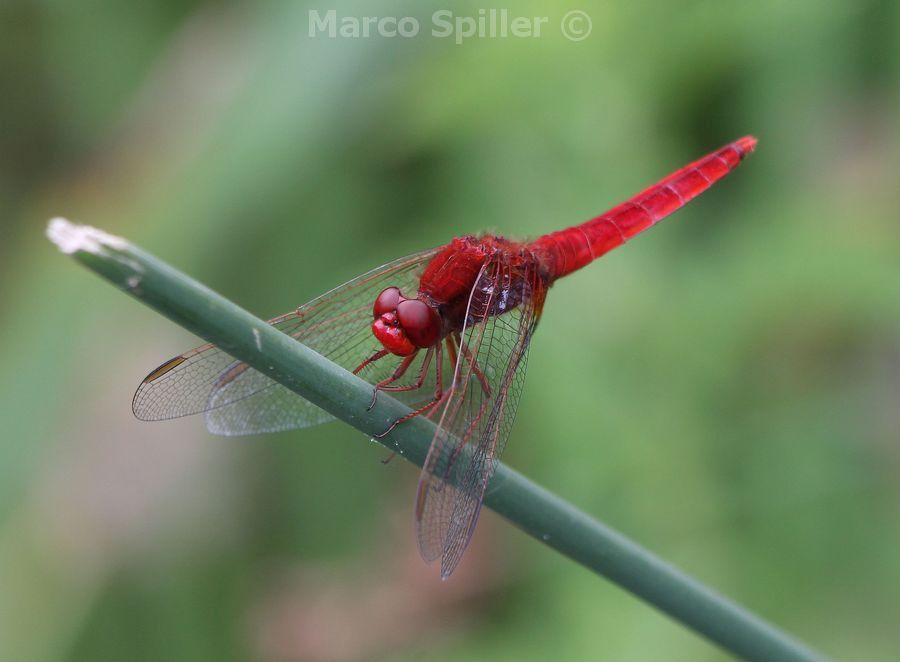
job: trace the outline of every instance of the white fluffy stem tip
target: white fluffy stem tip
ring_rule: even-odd
[[[58,217],[50,220],[46,230],[47,237],[65,254],[71,254],[81,251],[97,254],[105,247],[121,250],[127,248],[128,244],[126,240],[90,226],[75,224],[64,218]]]

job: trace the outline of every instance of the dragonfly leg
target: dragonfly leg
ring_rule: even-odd
[[[462,354],[471,368],[479,382],[485,397],[484,397],[477,413],[473,419],[467,427],[465,432],[448,459],[447,466],[445,473],[445,478],[448,477],[454,464],[484,415],[490,403],[490,398],[492,391],[486,377],[480,368],[476,359],[472,354],[468,347],[459,339],[458,343]]]
[[[358,366],[353,371],[353,375],[358,375],[363,369],[388,355],[390,353],[385,348],[377,351],[367,358]]]
[[[467,360],[476,376],[485,394],[489,397],[491,393],[490,386],[482,370],[478,367],[477,362],[469,350],[460,339],[458,334],[448,336],[446,340],[449,354],[451,359],[451,363],[455,366],[457,359],[457,347],[461,347],[463,354]]]
[[[400,386],[391,386],[390,384],[400,378],[406,371],[415,356],[407,357],[391,377],[385,379],[375,385],[372,402],[367,410],[370,410],[375,405],[377,394],[379,390],[391,392],[403,392],[417,390],[422,387],[426,379],[427,373],[431,360],[435,353],[435,349],[432,347],[427,350],[415,382],[412,384]]]
[[[453,335],[448,335],[445,340],[448,352],[450,363],[450,365],[454,366],[454,370],[457,362],[457,356],[456,347]]]
[[[416,356],[415,353],[404,358],[395,370],[392,375],[382,380],[374,385],[373,394],[371,402],[367,409],[368,412],[374,407],[377,399],[378,390],[413,390],[402,387],[389,387],[388,385],[400,378],[406,373]],[[429,360],[426,355],[426,362]]]
[[[453,389],[443,390],[443,370],[442,349],[439,345],[436,349],[437,359],[436,373],[435,404],[426,414],[426,418],[431,420],[435,413],[441,410],[439,405],[449,397]],[[447,342],[448,352],[451,366],[455,365],[456,355],[452,345],[448,338]]]
[[[477,361],[469,349],[464,343],[459,343],[463,354],[470,364],[487,398],[489,398],[491,394],[491,389],[486,377],[483,372],[478,366]]]
[[[435,390],[433,399],[418,409],[403,416],[395,421],[383,432],[375,436],[381,438],[388,434],[399,425],[428,411],[429,418],[440,403],[449,395],[450,391],[444,391],[443,386],[443,372],[442,367],[443,359],[441,346],[439,342],[434,348],[429,349],[429,353],[433,353],[436,358],[436,369]],[[424,371],[420,375],[424,383]],[[426,356],[426,361],[430,359]]]
[[[380,439],[387,435],[398,426],[428,411],[432,410],[444,400],[449,391],[448,392],[435,395],[433,399],[418,409],[407,414],[396,420],[382,433],[375,435],[375,437]]]

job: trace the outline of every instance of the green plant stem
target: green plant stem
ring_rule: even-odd
[[[151,255],[121,239],[56,218],[47,231],[50,238],[75,259],[163,315],[281,383],[338,418],[373,438],[407,410],[397,400],[380,396],[375,407],[367,411],[372,395],[371,386],[233,303]],[[622,587],[734,654],[751,660],[821,660],[818,653],[654,556],[654,555],[503,464],[498,465],[487,490],[485,504],[533,537]],[[421,467],[433,434],[433,423],[420,417],[399,426],[379,442]]]

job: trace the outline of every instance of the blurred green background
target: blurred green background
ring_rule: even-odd
[[[529,375],[507,462],[714,587],[838,658],[860,660],[897,659],[900,607],[900,5],[889,0],[763,2],[523,2],[512,13],[550,19],[540,39],[436,39],[427,34],[434,9],[470,16],[488,4],[421,2],[266,3],[168,0],[146,3],[6,0],[0,7],[0,590],[0,660],[300,660],[411,659],[719,660],[724,654],[624,592],[541,546],[488,512],[459,571],[447,584],[417,558],[411,522],[416,468],[400,460],[381,466],[384,451],[342,424],[246,439],[211,438],[198,418],[150,425],[132,419],[129,399],[146,371],[198,341],[58,254],[42,235],[48,217],[61,214],[128,237],[261,316],[279,314],[369,268],[463,233],[487,230],[530,237],[592,217],[683,164],[747,132],[760,138],[759,150],[737,172],[662,226],[554,286],[532,348]],[[415,39],[309,37],[308,8],[348,15],[417,15],[424,29]],[[578,44],[561,37],[558,22],[573,7],[589,13],[594,31]]]

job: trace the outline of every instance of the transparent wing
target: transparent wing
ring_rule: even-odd
[[[465,327],[457,341],[459,346],[454,376],[447,402],[420,478],[416,506],[417,536],[421,555],[428,562],[441,558],[441,577],[447,578],[458,564],[472,536],[488,481],[508,438],[523,386],[529,342],[542,309],[546,288],[529,263],[524,266],[511,265],[507,256],[500,256],[485,263],[470,297]]]
[[[189,351],[166,362],[147,376],[138,388],[133,399],[133,410],[137,418],[144,420],[164,420],[204,412],[207,426],[211,433],[229,435],[251,434],[311,426],[331,420],[330,415],[273,380],[210,343]],[[372,306],[379,292],[389,286],[396,286],[413,297],[417,291],[421,270],[438,249],[418,253],[385,265],[348,282],[289,313],[270,320],[270,324],[347,369],[352,371],[380,346],[371,333]],[[396,366],[396,361],[383,360],[372,365],[360,375],[375,383],[390,374]],[[412,405],[428,398],[429,394],[414,390],[401,395],[401,399]]]

